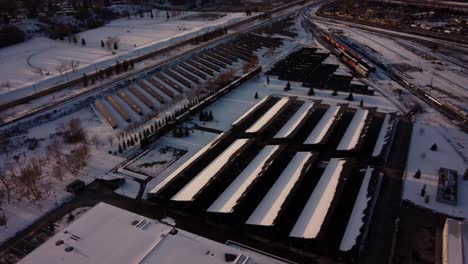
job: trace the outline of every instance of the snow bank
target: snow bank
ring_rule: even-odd
[[[236,154],[240,154],[238,153],[252,141],[248,139],[238,139],[205,168],[199,174],[180,190],[177,194],[173,196],[171,200],[178,201],[192,201],[201,189],[220,172],[222,168],[234,158]]]
[[[368,202],[372,199],[368,195],[368,190],[371,178],[373,174],[374,168],[368,167],[366,171],[357,197],[354,205],[352,213],[348,221],[348,223],[339,248],[342,251],[348,251],[352,249],[356,243],[361,231],[360,229],[364,224],[365,211],[368,205]]]
[[[329,161],[329,163],[316,186],[298,219],[290,234],[291,237],[310,239],[315,239],[319,233],[334,197],[341,173],[346,160],[334,158]]]
[[[276,145],[277,146],[265,146],[262,150],[249,164],[236,178],[229,186],[214,202],[208,209],[207,212],[224,213],[232,213],[238,201],[249,187],[257,178],[261,176],[266,169],[270,166],[273,161],[272,156],[279,150],[280,146]]]
[[[361,137],[362,131],[366,123],[366,121],[369,111],[367,110],[358,110],[354,115],[346,131],[337,148],[337,150],[353,150],[358,143]]]
[[[273,226],[278,215],[285,201],[291,192],[300,177],[304,172],[305,166],[314,155],[313,153],[307,152],[299,152],[294,157],[279,177],[263,199],[249,218],[246,223],[250,225]]]

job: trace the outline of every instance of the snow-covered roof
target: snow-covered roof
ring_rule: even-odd
[[[249,128],[245,131],[248,133],[255,133],[259,132],[265,128],[272,120],[278,116],[288,103],[291,99],[288,97],[283,97],[274,105],[259,119]]]
[[[243,121],[245,119],[257,109],[265,102],[270,98],[272,98],[269,96],[265,96],[264,98],[259,101],[251,108],[236,120],[231,124],[233,125],[237,125]]]
[[[214,160],[197,175],[175,195],[172,198],[172,200],[177,201],[192,201],[202,188],[218,174],[223,167],[233,159],[235,155],[247,145],[252,140],[246,139],[239,139],[235,141]]]
[[[138,263],[163,239],[162,234],[166,234],[173,228],[167,225],[157,224],[155,221],[104,203],[99,203],[61,232],[55,235],[24,258],[21,263],[25,264],[30,263],[65,263],[69,264],[78,263]],[[69,247],[74,247],[70,253],[64,250]],[[131,224],[135,221],[139,222],[136,226]],[[64,243],[60,245],[56,245],[60,241]]]
[[[289,236],[292,237],[310,239],[314,239],[318,236],[334,197],[341,173],[346,162],[344,159],[333,158],[329,162],[319,181],[308,200]]]
[[[368,194],[368,190],[371,179],[374,171],[374,167],[368,167],[365,173],[358,195],[354,204],[352,213],[350,217],[341,242],[340,247],[340,251],[347,251],[351,250],[356,243],[357,239],[361,233],[360,230],[364,223],[363,219],[365,215],[365,211],[371,198]]]
[[[219,139],[225,135],[225,133],[222,133],[219,135],[199,151],[181,166],[179,167],[162,181],[151,190],[150,193],[154,194],[159,192],[162,189],[178,175],[193,163],[203,154],[208,150],[214,146],[218,141],[219,143]]]
[[[309,101],[306,101],[288,121],[280,130],[274,137],[275,138],[285,138],[291,135],[303,122],[305,118],[313,107],[314,103]]]
[[[451,264],[453,263],[468,264],[468,223],[459,221],[453,219],[447,218],[446,221],[443,232],[443,253],[443,263]]]
[[[331,105],[324,115],[323,115],[321,119],[304,142],[304,144],[318,144],[322,142],[329,129],[332,125],[336,118],[339,112],[341,107],[336,105]]]
[[[143,264],[150,263],[166,264],[181,263],[204,264],[226,264],[225,254],[231,254],[235,256],[233,263],[246,263],[241,260],[250,261],[261,264],[274,263],[278,264],[286,262],[258,253],[253,253],[219,243],[179,229],[177,233],[171,234],[172,227],[162,223],[101,202],[71,224],[63,231],[56,234],[19,262],[23,264],[35,263],[63,263],[72,264],[103,263],[116,264],[139,263]],[[69,253],[64,250],[69,247],[74,247]],[[63,241],[62,245],[57,245],[57,241]]]
[[[337,150],[353,150],[357,145],[361,136],[362,131],[366,123],[366,121],[369,111],[367,110],[358,110],[354,115],[346,131],[337,148]]]
[[[252,225],[270,226],[274,225],[276,219],[282,207],[288,196],[300,177],[304,172],[305,166],[314,154],[309,152],[298,152],[293,158],[263,199],[249,218],[246,223]]]
[[[387,143],[389,139],[393,127],[394,119],[391,114],[386,114],[383,123],[376,143],[373,150],[372,155],[374,157],[376,157],[380,155],[384,147]]]
[[[208,209],[207,212],[224,213],[231,213],[236,205],[238,201],[249,187],[271,164],[273,160],[272,158],[275,153],[279,150],[280,146],[276,145],[274,146],[265,146],[262,150],[236,178],[229,186],[213,203]]]

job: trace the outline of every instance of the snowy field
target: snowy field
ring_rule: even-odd
[[[112,130],[103,125],[100,120],[89,107],[84,109],[50,123],[46,123],[32,128],[25,134],[10,139],[15,147],[10,149],[7,153],[0,153],[1,164],[4,168],[9,164],[16,164],[15,157],[19,157],[18,161],[21,165],[31,158],[43,159],[47,154],[46,146],[55,140],[57,136],[52,136],[56,131],[57,126],[62,123],[64,124],[73,118],[80,118],[87,131],[89,138],[96,136],[97,141],[90,146],[91,154],[86,167],[85,166],[77,176],[63,172],[63,178],[59,179],[53,176],[54,160],[47,161],[42,164],[43,176],[41,183],[46,192],[43,199],[32,202],[24,197],[13,196],[10,202],[4,200],[2,206],[2,210],[6,217],[7,221],[6,226],[0,228],[0,243],[13,236],[17,232],[25,228],[37,219],[63,203],[71,199],[72,195],[65,191],[65,186],[77,178],[87,183],[91,183],[95,178],[101,178],[112,168],[125,160],[120,157],[106,153],[110,143],[105,138],[112,133]],[[32,138],[38,139],[39,143],[35,150],[29,150],[27,144],[23,143]],[[66,153],[75,146],[64,144],[62,151]]]
[[[116,60],[126,59],[147,53],[168,45],[241,20],[244,14],[240,13],[230,13],[210,21],[197,16],[193,13],[188,13],[185,18],[175,18],[167,20],[164,12],[159,12],[155,19],[147,18],[124,18],[115,20],[104,26],[99,28],[79,33],[79,41],[78,45],[66,41],[54,40],[47,38],[36,38],[14,46],[0,49],[0,66],[2,70],[0,74],[0,103],[36,92],[42,88],[80,75],[84,72],[90,72],[114,64]],[[73,61],[79,62],[78,70],[74,73],[70,71],[61,77],[55,66],[65,62]],[[120,40],[118,49],[114,55],[106,48],[101,48],[101,40],[105,41],[109,37],[118,37]],[[86,47],[80,44],[81,38],[86,39]],[[43,77],[37,70],[43,69]]]
[[[231,127],[231,124],[239,118],[259,101],[266,96],[270,95],[287,96],[297,96],[308,99],[317,100],[322,100],[323,103],[330,104],[348,103],[352,107],[358,108],[362,97],[365,107],[378,107],[379,112],[397,112],[398,110],[394,105],[381,95],[377,93],[373,96],[354,94],[354,101],[351,102],[344,99],[348,97],[348,93],[338,92],[337,97],[330,94],[334,91],[314,89],[315,95],[311,96],[306,95],[310,89],[299,86],[301,84],[292,82],[290,91],[284,91],[287,82],[270,77],[270,84],[266,85],[266,76],[261,76],[260,79],[252,79],[245,84],[239,87],[210,106],[206,110],[214,112],[214,121],[210,122],[202,122],[195,118],[193,122],[199,125],[224,131],[228,131]],[[258,91],[259,99],[253,98]]]
[[[468,146],[468,137],[458,130],[433,127],[416,123],[413,129],[403,189],[403,199],[408,200],[419,206],[431,209],[441,213],[453,216],[466,218],[468,215],[468,180],[463,180],[463,176],[468,165],[468,152],[465,147]],[[436,201],[436,196],[438,180],[438,172],[440,167],[456,170],[458,173],[458,206],[453,206]],[[458,138],[459,142],[464,145],[464,151],[460,152],[453,146],[454,142],[452,140],[448,141],[447,137],[454,138]],[[426,184],[426,195],[429,196],[429,202],[425,204],[425,198],[421,194],[421,190]],[[421,169],[421,178],[418,179],[414,177],[417,169]],[[429,150],[434,143],[437,144],[438,150],[434,151]]]

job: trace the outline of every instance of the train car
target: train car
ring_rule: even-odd
[[[369,73],[368,69],[364,67],[359,63],[358,63],[355,68],[355,69],[361,76],[366,77],[367,77]]]

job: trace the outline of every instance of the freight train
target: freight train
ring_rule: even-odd
[[[350,50],[330,36],[322,33],[322,38],[328,43],[334,47],[334,53],[351,68],[355,70],[358,74],[364,77],[367,77],[369,73],[375,71],[375,67],[365,60]]]

